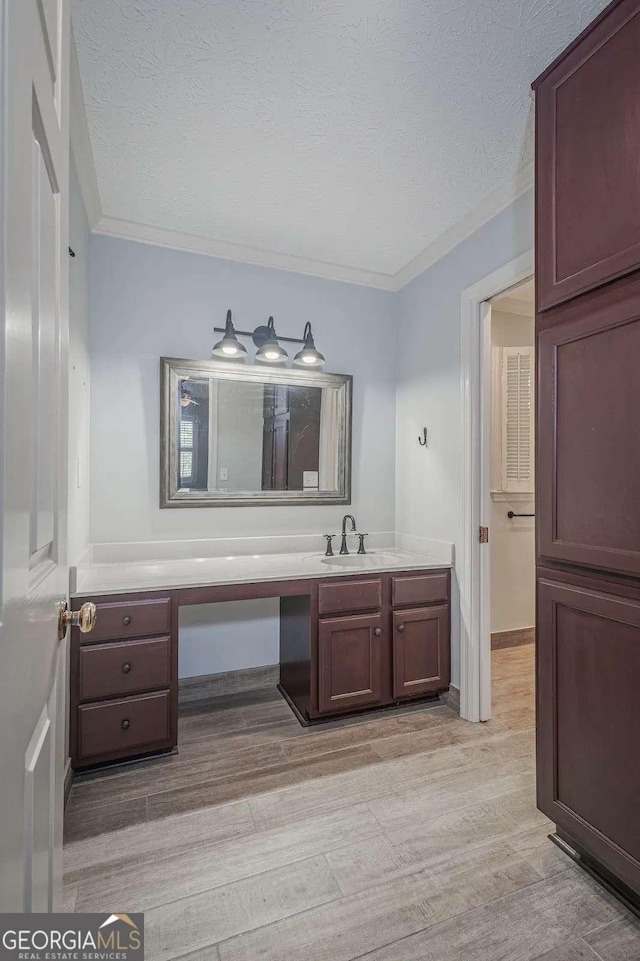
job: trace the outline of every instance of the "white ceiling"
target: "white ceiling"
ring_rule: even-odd
[[[522,169],[532,155],[532,104],[529,83],[606,4],[607,0],[73,0],[73,20],[103,215],[225,242],[393,276]]]
[[[515,287],[511,288],[491,299],[491,304],[497,309],[504,312],[518,314],[530,317],[533,317],[535,313],[535,290],[534,279],[530,278]]]

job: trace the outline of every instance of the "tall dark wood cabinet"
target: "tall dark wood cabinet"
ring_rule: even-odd
[[[536,101],[537,488],[537,746],[539,807],[557,824],[557,836],[590,867],[633,899],[640,900],[640,767],[637,750],[640,708],[640,0],[617,0],[535,81]]]

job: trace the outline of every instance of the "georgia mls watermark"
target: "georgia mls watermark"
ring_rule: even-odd
[[[144,925],[143,914],[22,914],[0,914],[0,961],[68,961],[144,961]]]

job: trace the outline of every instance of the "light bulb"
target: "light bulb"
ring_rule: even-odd
[[[222,347],[222,352],[226,355],[234,355],[238,353],[238,348],[233,345],[226,345]]]
[[[303,355],[302,359],[305,364],[313,365],[316,361],[316,357],[308,355]]]
[[[266,359],[271,360],[278,360],[280,356],[279,352],[272,350],[267,350],[264,355]]]

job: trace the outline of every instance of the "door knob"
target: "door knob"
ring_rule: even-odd
[[[401,633],[405,631],[405,625],[403,624],[399,624],[397,630]]]
[[[122,667],[122,672],[126,674],[130,673],[131,669],[131,665],[129,662],[125,662]]]
[[[374,629],[374,635],[378,637],[381,636],[382,632],[382,628],[378,627]]]
[[[87,633],[93,630],[96,622],[96,605],[91,602],[85,602],[78,611],[69,611],[67,601],[65,600],[59,602],[58,633],[60,640],[64,637],[69,626],[78,627],[81,633]]]

